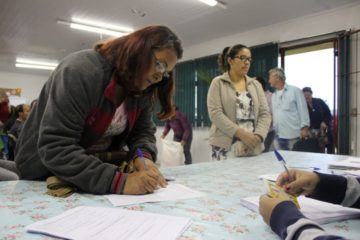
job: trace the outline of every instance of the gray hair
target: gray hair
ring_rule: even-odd
[[[275,75],[281,80],[285,82],[286,78],[285,74],[283,69],[281,68],[275,67],[277,68],[272,68],[274,69],[269,70],[269,74],[273,74]]]

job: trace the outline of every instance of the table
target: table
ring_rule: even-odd
[[[241,206],[240,199],[244,197],[255,196],[264,193],[263,183],[257,177],[262,174],[277,173],[283,171],[282,166],[277,161],[273,153],[266,153],[258,156],[232,159],[224,161],[210,162],[162,169],[163,174],[174,176],[177,182],[207,194],[204,198],[191,199],[178,201],[139,204],[123,207],[126,209],[189,217],[194,221],[191,227],[181,236],[179,240],[244,239],[279,239],[262,220],[261,216]],[[84,205],[113,207],[104,196],[99,195],[83,194],[76,193],[67,198],[55,198],[45,194],[46,188],[45,182],[29,181],[9,181],[0,183],[0,240],[21,239],[53,239],[49,237],[25,232],[25,228],[28,224],[54,216],[74,207]],[[303,167],[320,167],[323,171],[327,172],[327,162],[333,160],[342,160],[347,156],[280,151],[290,166]],[[358,239],[360,235],[360,219],[356,219],[323,225],[326,230],[352,239]]]

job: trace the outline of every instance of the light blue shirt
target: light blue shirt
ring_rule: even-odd
[[[281,91],[276,90],[272,95],[272,105],[273,121],[274,127],[279,138],[290,139],[298,138],[300,135],[300,129],[306,126],[310,126],[310,122],[308,110],[307,106],[306,101],[302,92],[299,88],[291,85],[285,84],[283,90]]]

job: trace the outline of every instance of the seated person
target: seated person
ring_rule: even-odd
[[[8,134],[10,134],[16,138],[14,139],[17,139],[24,123],[28,116],[30,110],[30,106],[26,104],[21,104],[17,106],[16,107],[15,109],[17,117],[15,121],[12,126],[8,132]]]
[[[347,207],[360,208],[360,179],[353,177],[346,177],[335,175],[317,173],[298,170],[289,170],[290,176],[285,172],[280,175],[277,180],[277,184],[283,187],[286,192],[293,195],[298,195],[302,194],[315,199],[335,204],[340,204]],[[316,223],[308,219],[298,210],[293,202],[284,193],[277,198],[274,198],[264,195],[260,198],[259,210],[265,222],[270,225],[271,229],[283,239],[288,239],[307,240],[312,239],[321,240],[344,239],[341,237],[328,234]],[[290,183],[288,179],[295,179]]]

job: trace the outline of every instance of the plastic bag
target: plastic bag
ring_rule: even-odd
[[[183,147],[180,142],[170,141],[163,139],[161,139],[162,145],[162,158],[160,162],[161,167],[179,166],[183,164],[185,160]]]

